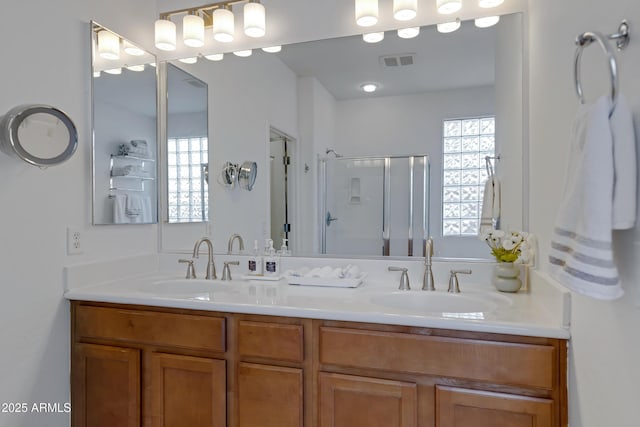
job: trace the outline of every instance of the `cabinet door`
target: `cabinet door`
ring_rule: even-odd
[[[151,404],[151,427],[224,427],[226,423],[226,369],[224,360],[219,360],[159,353],[153,353],[151,357],[151,368],[149,385]]]
[[[76,343],[73,347],[72,364],[72,426],[77,427],[140,427],[140,354],[138,350],[108,346]]]
[[[327,373],[320,372],[319,377],[319,427],[417,427],[417,389],[416,384],[404,382]]]
[[[506,394],[438,386],[436,390],[436,427],[553,427],[553,404],[552,400]]]
[[[302,369],[247,363],[238,363],[238,411],[239,427],[301,427],[303,423],[303,376]]]

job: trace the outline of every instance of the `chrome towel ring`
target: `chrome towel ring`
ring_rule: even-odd
[[[594,42],[598,43],[606,55],[609,64],[611,92],[610,91],[611,105],[611,113],[615,108],[618,95],[618,78],[617,65],[614,53],[606,39],[616,40],[616,46],[619,51],[623,49],[629,44],[629,24],[624,19],[618,28],[618,32],[604,37],[600,32],[585,32],[578,35],[575,42],[577,46],[574,58],[574,73],[575,87],[577,95],[581,104],[585,102],[580,79],[581,73],[581,57],[583,49]]]

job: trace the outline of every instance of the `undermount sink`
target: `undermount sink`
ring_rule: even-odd
[[[200,294],[211,294],[224,292],[226,293],[233,292],[238,285],[228,281],[201,279],[172,279],[157,281],[143,286],[140,290],[144,292],[151,293],[163,296],[183,296],[187,297],[192,296],[196,296]]]
[[[472,313],[487,313],[511,304],[511,300],[504,296],[492,293],[459,293],[459,294],[440,292],[416,291],[405,291],[373,296],[370,301],[377,305],[420,313],[449,313],[453,314]]]

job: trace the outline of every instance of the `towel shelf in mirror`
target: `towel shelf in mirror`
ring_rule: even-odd
[[[52,106],[36,104],[32,105],[22,105],[12,108],[0,121],[0,150],[9,156],[21,159],[32,165],[44,168],[61,163],[67,160],[75,153],[78,143],[78,136],[76,127],[70,117],[62,111]]]

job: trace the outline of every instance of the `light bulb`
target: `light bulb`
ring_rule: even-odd
[[[176,26],[172,21],[164,19],[160,19],[155,21],[155,45],[158,49],[166,51],[172,51],[176,49]]]
[[[244,33],[249,37],[257,38],[265,36],[266,28],[265,8],[261,3],[253,2],[244,4]]]
[[[206,55],[204,56],[207,60],[214,61],[219,61],[223,60],[224,56],[224,54],[223,53],[220,53],[216,54]]]
[[[202,47],[204,44],[204,22],[203,18],[197,15],[185,15],[183,18],[183,40],[184,44],[190,47]]]
[[[278,45],[274,46],[264,47],[261,49],[265,52],[270,53],[277,53],[281,51],[282,50],[282,46],[281,45]]]
[[[460,10],[462,6],[462,0],[437,0],[437,9],[440,14],[451,14],[456,12]]]
[[[111,60],[115,60],[119,59],[120,55],[120,40],[118,36],[114,34],[107,30],[101,30],[97,33],[98,43],[98,50],[99,56],[105,59]]]
[[[220,42],[226,43],[234,41],[234,16],[231,10],[220,8],[213,11],[213,31],[214,39]]]
[[[384,32],[375,32],[373,33],[369,33],[363,34],[363,40],[368,43],[376,43],[382,41],[384,38]]]
[[[234,51],[233,54],[240,57],[248,57],[252,55],[252,50],[241,50],[239,51]]]
[[[408,39],[413,38],[419,35],[420,29],[419,27],[410,27],[408,28],[399,29],[398,28],[397,33],[400,38]]]
[[[179,59],[179,61],[187,64],[195,64],[197,61],[197,57],[186,57],[188,58],[183,58]]]
[[[443,23],[441,23],[437,24],[437,31],[441,33],[450,33],[455,31],[459,29],[461,25],[460,19],[459,18],[454,21]]]
[[[489,17],[477,18],[475,20],[475,26],[479,28],[487,28],[492,26],[498,23],[501,17],[497,16],[487,16]]]
[[[503,0],[479,0],[478,5],[482,8],[491,8],[496,7],[500,5],[505,1]]]
[[[378,0],[355,0],[355,16],[357,25],[364,27],[373,26],[378,22]]]
[[[407,21],[412,19],[416,17],[418,5],[417,0],[394,0],[393,4],[393,8],[394,18],[399,21]]]

